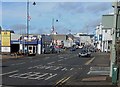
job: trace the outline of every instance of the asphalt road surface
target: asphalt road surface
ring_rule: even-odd
[[[63,85],[72,85],[70,84],[75,85],[71,82],[77,81],[78,81],[78,84],[81,79],[82,81],[82,77],[87,77],[87,76],[90,71],[90,67],[95,65],[96,64],[92,63],[95,59],[95,56],[93,55],[98,55],[96,54],[92,55],[92,56],[87,58],[88,57],[78,57],[78,56],[79,48],[78,50],[73,52],[69,52],[69,51],[65,53],[53,54],[44,54],[42,57],[41,55],[35,56],[30,56],[22,58],[10,59],[4,60],[2,63],[2,74],[0,74],[0,75],[2,78],[2,85],[10,85],[14,86],[23,85],[50,85],[54,86]]]

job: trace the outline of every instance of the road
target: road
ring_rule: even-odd
[[[83,76],[84,77],[88,76],[88,74],[92,73],[90,72],[91,66],[97,66],[95,65],[99,63],[96,61],[95,60],[97,54],[95,53],[90,57],[89,58],[83,57],[85,58],[80,57],[79,59],[78,55],[79,49],[77,51],[73,52],[69,52],[69,51],[65,53],[53,54],[46,54],[43,56],[38,56],[40,55],[35,56],[31,56],[17,59],[9,59],[5,61],[3,61],[2,68],[2,74],[0,74],[0,75],[2,78],[2,84],[5,85],[50,85],[54,86],[63,85],[75,85],[77,81],[78,84],[80,80],[83,80]],[[103,65],[107,64],[105,61],[105,63],[101,65]],[[95,61],[96,63],[92,62]],[[108,63],[107,67],[109,65]]]

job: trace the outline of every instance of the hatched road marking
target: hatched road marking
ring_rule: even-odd
[[[1,76],[11,74],[19,71],[17,70],[9,72],[1,74],[0,75]]]

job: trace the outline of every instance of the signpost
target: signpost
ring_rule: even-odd
[[[8,52],[6,53],[10,52],[11,40],[11,35],[10,31],[1,31],[1,45],[2,49],[1,47],[1,52]]]

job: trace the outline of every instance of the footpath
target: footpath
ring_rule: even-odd
[[[109,77],[110,73],[110,53],[106,53],[98,52],[97,53],[93,53],[94,59],[90,64],[85,67],[89,67],[89,69],[85,71],[84,69],[82,73],[86,74],[86,75],[78,77],[78,81],[77,79],[76,81],[71,83],[71,84],[80,85],[82,85],[79,87],[118,87],[117,85],[113,85],[112,82],[112,80],[110,76]]]

